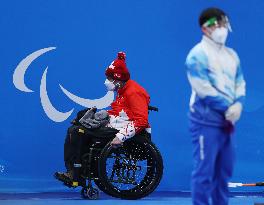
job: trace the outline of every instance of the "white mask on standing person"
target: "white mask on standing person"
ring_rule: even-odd
[[[215,29],[211,34],[212,35],[210,35],[213,41],[219,44],[224,45],[226,41],[228,34],[228,29],[225,27],[219,27]]]
[[[116,87],[115,84],[107,79],[106,79],[104,83],[108,91],[114,91]]]

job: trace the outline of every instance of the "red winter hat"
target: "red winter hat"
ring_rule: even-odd
[[[114,79],[114,80],[125,81],[129,80],[130,78],[130,74],[127,67],[125,62],[126,54],[123,52],[118,52],[118,54],[117,59],[114,60],[110,66],[106,69],[105,74],[108,77],[110,77]]]

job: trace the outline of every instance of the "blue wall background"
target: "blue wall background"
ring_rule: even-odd
[[[233,182],[264,181],[264,153],[263,149],[264,137],[264,83],[263,79],[264,11],[264,2],[260,0],[242,1],[218,0],[138,0],[134,1],[124,0],[80,0],[76,1],[54,0],[1,1],[0,8],[0,103],[1,107],[0,130],[0,191],[4,192],[65,190],[66,188],[52,178],[55,170],[63,170],[63,141],[71,118],[61,123],[55,123],[48,118],[41,107],[39,95],[40,80],[44,70],[48,65],[47,86],[50,99],[57,109],[65,112],[75,107],[75,113],[82,108],[67,98],[59,89],[59,83],[79,96],[93,99],[102,97],[106,92],[103,82],[105,69],[116,56],[117,51],[124,50],[127,54],[127,63],[133,78],[145,87],[151,96],[151,104],[160,107],[160,112],[150,114],[153,133],[153,139],[162,152],[164,160],[164,176],[158,190],[189,190],[189,183],[192,166],[191,149],[191,141],[188,132],[188,124],[187,115],[190,92],[184,64],[187,53],[202,37],[197,20],[202,9],[211,6],[219,6],[229,14],[233,29],[227,43],[239,53],[247,82],[247,101],[243,117],[238,125],[236,135],[236,147],[237,159]],[[26,93],[17,90],[13,84],[13,72],[20,61],[32,52],[54,45],[57,49],[45,54],[33,62],[26,73],[25,83],[36,92]]]

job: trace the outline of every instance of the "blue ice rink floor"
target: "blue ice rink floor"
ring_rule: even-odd
[[[51,192],[49,193],[23,193],[16,194],[6,193],[0,193],[0,205],[80,205],[84,204],[95,205],[121,205],[125,204],[127,205],[131,204],[146,205],[157,205],[155,204],[164,205],[191,205],[190,193],[186,192],[156,192],[145,198],[140,200],[133,201],[116,199],[101,193],[99,200],[85,200],[81,198],[79,192]],[[232,193],[230,199],[230,205],[251,205],[264,203],[264,193],[256,192],[248,193],[236,193]]]

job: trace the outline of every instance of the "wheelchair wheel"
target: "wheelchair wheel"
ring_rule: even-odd
[[[87,199],[95,200],[99,198],[99,190],[95,188],[89,187],[91,188],[88,188],[84,187],[83,189],[82,187],[81,194],[82,198]]]
[[[111,196],[115,196],[112,192],[107,189],[102,183],[101,180],[97,179],[98,180],[94,180],[95,183],[98,188],[106,194],[110,195]],[[118,197],[117,195],[116,197]]]
[[[101,190],[112,196],[124,199],[138,199],[146,196],[153,192],[159,184],[162,177],[163,171],[163,162],[160,153],[156,147],[151,141],[144,137],[139,137],[126,141],[122,147],[117,148],[113,148],[110,143],[105,146],[101,153],[98,164],[98,175],[100,182]]]

